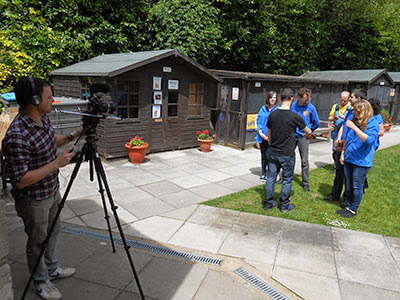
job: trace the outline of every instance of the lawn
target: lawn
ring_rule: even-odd
[[[400,237],[400,145],[377,151],[374,158],[373,166],[369,172],[368,176],[369,188],[367,189],[355,218],[345,219],[336,214],[335,211],[340,208],[338,203],[327,203],[322,197],[330,193],[335,175],[330,173],[333,169],[333,164],[315,169],[310,172],[310,186],[311,192],[304,192],[301,187],[301,176],[296,175],[293,182],[291,201],[297,206],[294,211],[283,214],[276,208],[268,212],[264,211],[262,204],[265,194],[264,185],[260,185],[247,190],[225,196],[202,203],[206,205],[252,213],[314,223],[336,227],[368,232],[396,237]],[[279,200],[280,185],[276,185],[275,200]]]

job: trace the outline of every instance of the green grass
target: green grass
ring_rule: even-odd
[[[329,174],[333,169],[333,164],[315,169],[310,172],[310,186],[311,192],[304,192],[301,187],[301,176],[296,175],[293,180],[291,201],[296,205],[296,210],[283,214],[276,208],[268,212],[264,211],[262,204],[265,194],[264,185],[257,186],[249,189],[205,202],[202,204],[262,215],[266,215],[283,218],[314,223],[336,227],[368,232],[396,237],[400,237],[400,144],[393,147],[378,151],[375,155],[373,165],[368,174],[369,187],[364,195],[356,217],[349,219],[344,219],[334,212],[340,208],[338,203],[328,203],[322,198],[331,192],[334,178],[334,174]],[[275,200],[279,199],[281,185],[276,185]]]

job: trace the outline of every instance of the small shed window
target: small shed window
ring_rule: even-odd
[[[203,83],[190,83],[189,86],[189,100],[188,109],[189,115],[201,115],[201,107],[203,103]]]
[[[124,118],[139,118],[139,81],[127,80],[122,80],[117,82],[117,106],[118,114]]]

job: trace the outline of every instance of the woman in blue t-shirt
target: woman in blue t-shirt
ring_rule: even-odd
[[[256,121],[257,129],[258,132],[256,138],[256,142],[260,144],[261,160],[261,164],[262,174],[260,178],[261,180],[265,180],[266,172],[267,160],[267,156],[269,145],[267,139],[268,139],[267,134],[267,123],[269,114],[277,108],[276,103],[277,105],[277,94],[274,90],[267,93],[265,101],[265,105],[262,106],[258,113]]]
[[[379,132],[379,125],[373,117],[373,109],[369,102],[365,100],[360,100],[355,103],[353,107],[353,112],[354,116],[352,120],[347,120],[345,125],[349,128],[345,139],[340,161],[344,166],[344,170],[346,182],[346,188],[345,199],[346,207],[335,212],[346,218],[350,218],[356,216],[358,208],[361,202],[364,193],[363,188],[366,177],[372,165],[373,157],[376,150],[376,144]]]

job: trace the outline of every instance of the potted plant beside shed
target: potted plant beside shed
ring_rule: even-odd
[[[204,130],[203,132],[199,131],[196,132],[198,141],[199,141],[200,146],[200,150],[203,152],[209,152],[211,147],[211,143],[213,142],[213,137],[210,136],[208,130]]]
[[[384,124],[383,124],[385,131],[385,132],[390,131],[390,130],[392,126],[392,118],[390,116],[389,112],[382,108],[381,115],[383,119]]]
[[[146,150],[149,146],[149,144],[143,141],[143,140],[140,136],[136,135],[133,139],[132,137],[131,140],[125,144],[125,148],[128,150],[128,154],[130,161],[134,164],[139,164],[143,162],[146,154]]]

